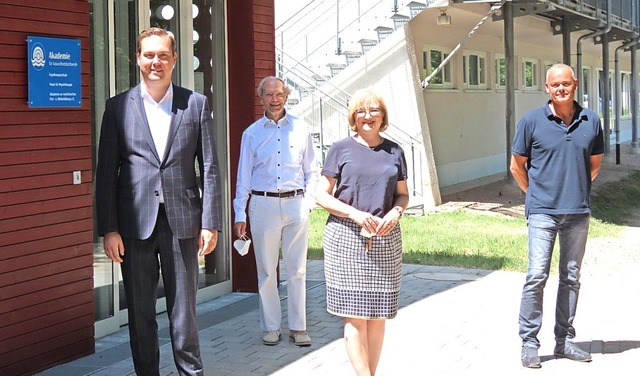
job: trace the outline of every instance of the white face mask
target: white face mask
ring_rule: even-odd
[[[237,239],[233,242],[233,245],[237,252],[242,256],[246,255],[248,253],[251,242],[251,241],[248,237],[244,236],[244,237]]]

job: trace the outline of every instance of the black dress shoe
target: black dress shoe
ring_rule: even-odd
[[[541,362],[538,353],[537,349],[529,346],[523,346],[521,352],[521,360],[523,367],[530,368],[541,368]]]
[[[554,351],[554,355],[557,357],[565,358],[576,361],[585,362],[590,362],[592,359],[589,353],[584,351],[578,347],[575,343],[571,342],[566,342],[563,344],[556,344]]]

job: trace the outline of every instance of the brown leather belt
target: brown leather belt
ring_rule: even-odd
[[[304,189],[299,189],[295,190],[279,192],[269,192],[252,190],[251,193],[253,195],[270,197],[285,198],[296,197],[294,196],[300,195],[304,193]]]

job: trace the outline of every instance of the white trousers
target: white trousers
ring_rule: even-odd
[[[261,327],[263,331],[273,331],[281,329],[282,314],[278,290],[277,265],[278,267],[280,248],[287,273],[287,294],[288,324],[290,330],[306,330],[306,267],[309,221],[309,212],[302,195],[289,198],[278,198],[259,196],[252,196],[249,205],[249,218],[251,226],[251,233],[257,265]]]

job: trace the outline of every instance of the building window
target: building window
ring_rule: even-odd
[[[545,71],[545,75],[549,68],[550,68],[554,65],[560,62],[557,62],[545,60],[544,64],[545,68],[544,73]],[[546,80],[546,77],[545,78]]]
[[[613,72],[609,72],[608,77],[609,78],[605,78],[605,72],[602,70],[598,70],[598,112],[601,118],[605,117],[604,116],[604,112],[605,108],[603,104],[604,100],[604,90],[608,90],[609,96],[608,100],[608,104],[609,118],[612,118],[614,116],[614,112],[612,106],[613,80],[612,81]],[[610,122],[610,132],[612,125]]]
[[[523,58],[523,84],[524,90],[539,90],[538,65],[538,61],[533,59]]]
[[[482,89],[486,89],[486,53],[469,51],[464,53],[463,58],[463,68],[464,84],[466,88]]]
[[[631,114],[630,108],[631,108],[630,104],[631,98],[631,77],[630,73],[621,73],[621,93],[618,94],[621,95],[621,116],[630,116]]]
[[[506,73],[506,58],[502,55],[497,55],[495,59],[495,67],[496,89],[505,89],[507,80]]]
[[[590,108],[589,94],[590,90],[589,80],[590,76],[590,68],[584,68],[583,67],[582,72],[581,82],[579,82],[579,85],[581,85],[583,89],[582,91],[583,95],[582,102],[582,106],[585,108]]]
[[[423,74],[425,78],[432,74],[449,55],[451,52],[440,47],[426,46],[423,51]],[[452,88],[453,86],[451,75],[451,62],[449,61],[439,72],[434,75],[429,84],[430,87],[448,88]]]

